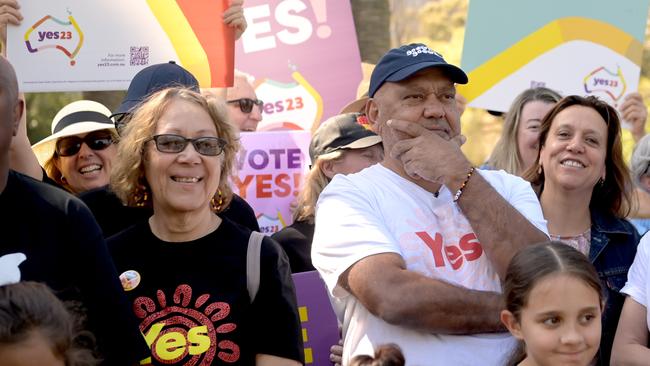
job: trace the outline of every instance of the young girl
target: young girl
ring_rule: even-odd
[[[554,241],[525,248],[514,256],[508,268],[503,288],[506,309],[501,312],[501,319],[513,336],[520,340],[520,344],[507,364],[524,366],[539,365],[589,365],[598,351],[601,334],[601,316],[603,301],[601,284],[594,268],[583,254],[569,246],[560,242]]]
[[[80,345],[78,341],[82,336],[86,342],[92,340],[92,336],[77,332],[78,320],[66,308],[47,286],[34,282],[22,282],[0,287],[0,365],[26,366],[85,366],[98,365],[97,361],[90,350]]]

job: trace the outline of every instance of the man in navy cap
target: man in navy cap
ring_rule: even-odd
[[[372,129],[381,136],[386,152],[382,162],[359,173],[335,177],[322,193],[317,206],[316,228],[312,250],[312,261],[325,281],[336,313],[343,325],[344,349],[343,364],[347,364],[355,354],[371,354],[381,344],[395,342],[401,347],[409,365],[501,365],[515,343],[500,323],[500,283],[511,257],[522,246],[547,240],[545,220],[535,194],[527,182],[500,171],[480,171],[474,168],[461,151],[460,119],[455,100],[455,85],[468,83],[467,75],[459,68],[446,62],[441,55],[423,44],[410,44],[391,50],[380,59],[371,76],[366,114]]]

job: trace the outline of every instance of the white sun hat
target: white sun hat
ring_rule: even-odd
[[[77,135],[105,129],[115,131],[115,127],[112,121],[109,117],[111,113],[107,107],[100,103],[88,100],[79,100],[71,103],[65,106],[57,113],[52,122],[51,128],[52,134],[33,145],[32,149],[38,160],[41,166],[53,156],[57,140],[63,137]]]

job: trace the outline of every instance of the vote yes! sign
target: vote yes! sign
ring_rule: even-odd
[[[304,176],[309,168],[310,163],[308,148],[311,137],[309,131],[277,131],[273,132],[241,132],[241,146],[237,161],[238,174],[232,177],[233,191],[247,201],[254,209],[262,233],[270,235],[293,223],[290,205],[296,199]]]

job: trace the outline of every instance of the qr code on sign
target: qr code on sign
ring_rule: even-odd
[[[149,65],[149,46],[137,47],[132,46],[130,49],[130,65],[132,66]]]

